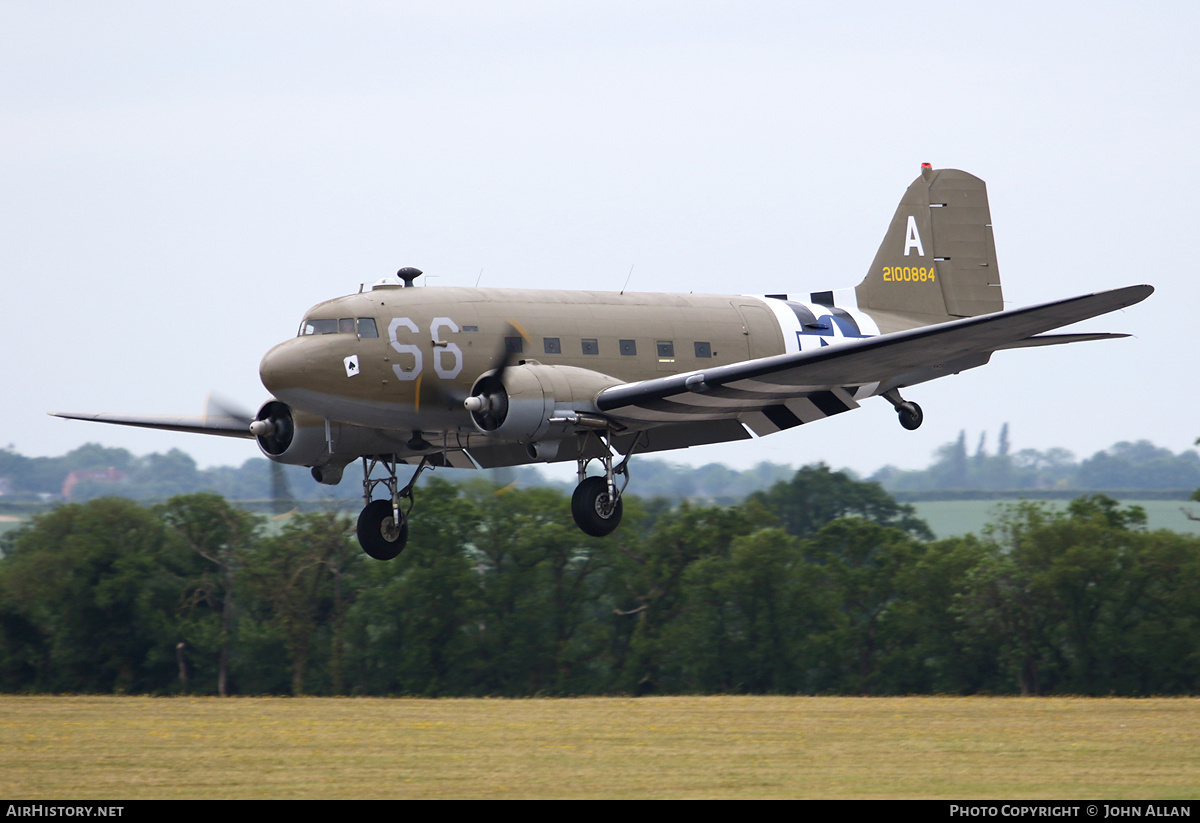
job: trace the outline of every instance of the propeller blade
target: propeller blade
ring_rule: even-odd
[[[528,333],[516,320],[509,318],[506,323],[504,339],[496,355],[493,359],[493,370],[496,377],[502,380],[504,371],[516,360],[516,352],[509,351],[508,340],[518,336],[526,343],[532,343],[532,338]]]
[[[478,426],[486,432],[494,431],[502,425],[508,414],[508,398],[503,384],[504,373],[518,358],[520,352],[511,350],[509,343],[511,339],[518,337],[526,343],[532,343],[532,337],[515,319],[507,319],[504,337],[492,363],[492,368],[480,379],[476,381],[472,395],[460,401],[460,405],[468,411]]]
[[[230,418],[244,424],[248,430],[254,419],[254,414],[247,411],[242,407],[210,391],[206,397],[204,409],[204,418],[208,417],[215,411],[217,416]]]

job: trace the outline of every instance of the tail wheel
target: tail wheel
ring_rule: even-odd
[[[610,496],[608,482],[602,477],[587,477],[577,486],[573,494],[571,506],[573,518],[580,529],[591,536],[602,537],[612,533],[618,526],[622,517],[623,505],[619,495],[615,500]]]
[[[914,430],[920,427],[923,421],[923,413],[919,404],[908,402],[897,408],[899,420],[903,428],[910,430]]]
[[[392,560],[404,550],[407,541],[408,531],[407,519],[402,516],[397,527],[394,508],[389,500],[374,500],[364,507],[357,521],[357,536],[360,544],[366,554],[376,560]]]

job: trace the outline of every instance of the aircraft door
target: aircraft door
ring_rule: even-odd
[[[785,353],[784,343],[778,323],[771,312],[763,306],[749,303],[738,303],[736,306],[742,319],[747,348],[747,358],[753,359]]]

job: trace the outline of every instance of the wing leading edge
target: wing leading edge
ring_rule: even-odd
[[[63,418],[155,429],[243,438],[253,438],[246,421],[226,415],[159,417],[153,416],[129,416],[112,414],[51,412],[51,415]]]
[[[868,338],[818,350],[775,356],[612,387],[599,392],[595,402],[600,411],[618,420],[661,423],[764,414],[771,423],[762,427],[770,432],[857,407],[851,394],[859,386],[879,384],[873,394],[922,382],[988,363],[992,352],[1003,349],[1102,339],[1114,336],[1101,334],[1036,335],[1139,303],[1155,291],[1150,285],[1138,285]]]

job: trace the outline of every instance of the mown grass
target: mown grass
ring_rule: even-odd
[[[0,797],[30,799],[249,798],[774,798],[1014,798],[1147,799],[1200,797],[1200,699],[699,697],[548,699],[414,699],[43,697],[0,697]]]

